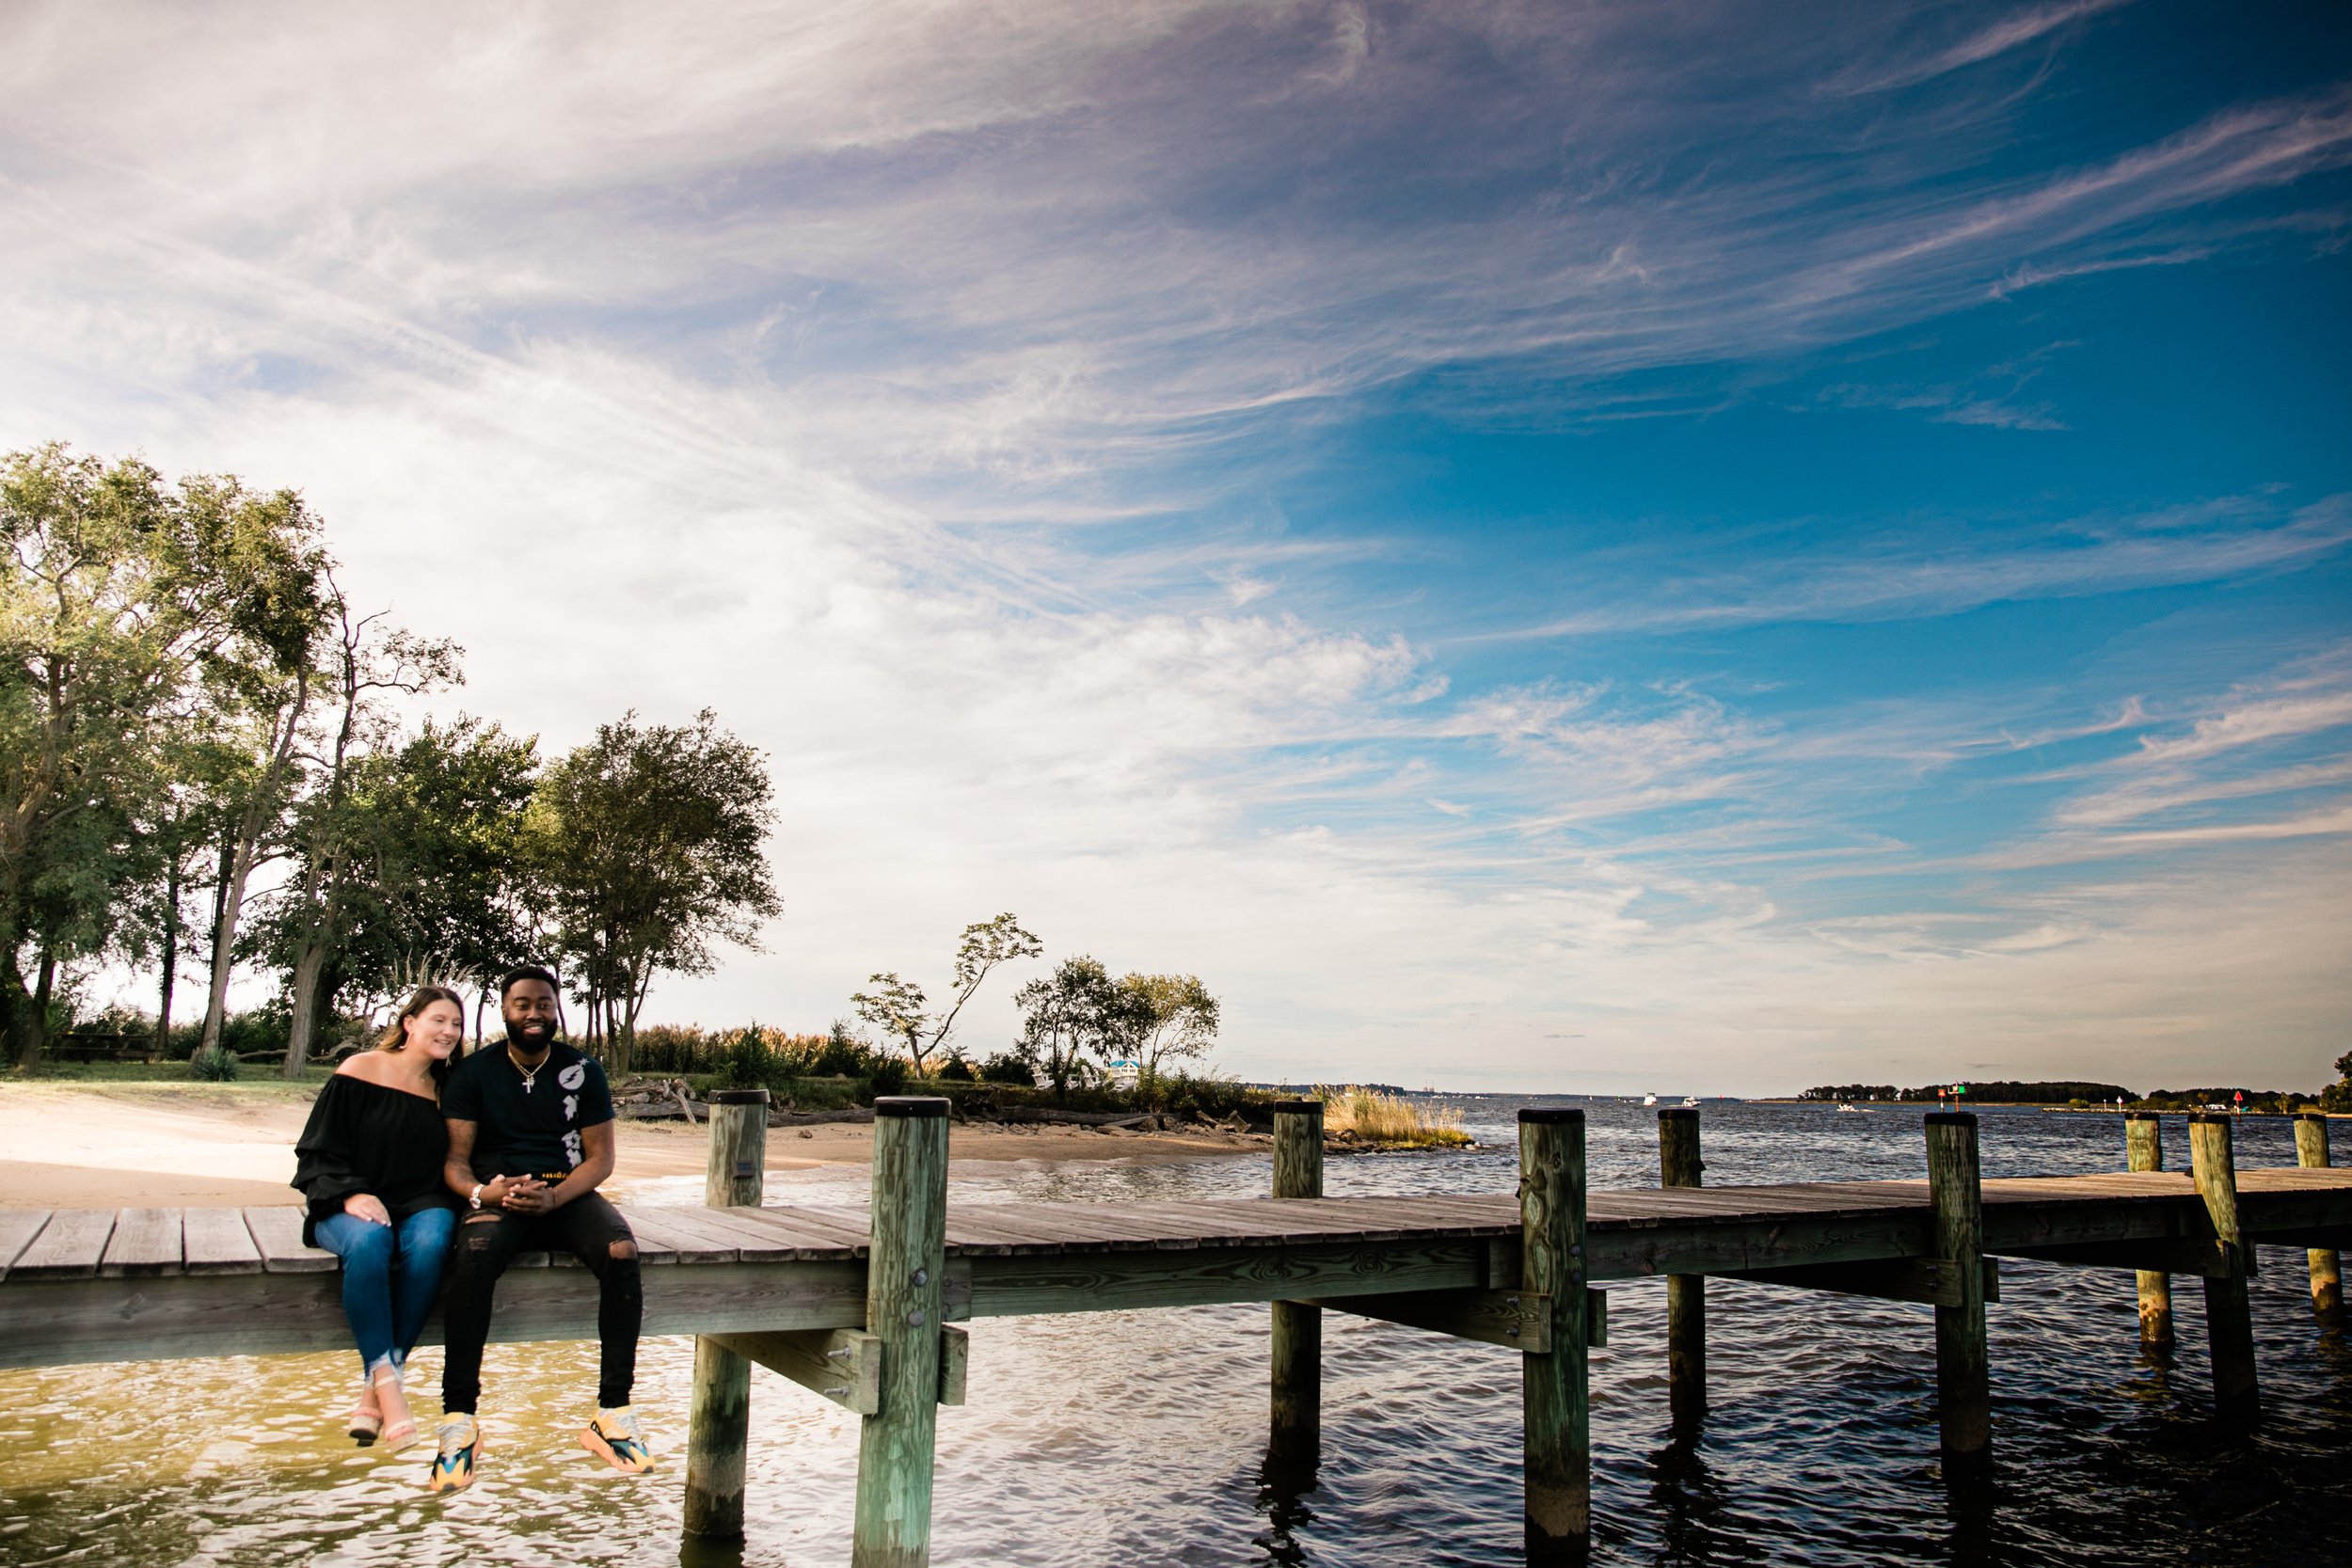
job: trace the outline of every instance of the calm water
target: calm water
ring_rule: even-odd
[[[2199,1292],[2176,1287],[2182,1348],[2171,1367],[2140,1358],[2129,1275],[2008,1262],[1991,1327],[1999,1464],[1990,1487],[1956,1496],[1935,1460],[1931,1308],[1716,1282],[1709,1286],[1712,1416],[1695,1445],[1675,1447],[1666,1428],[1661,1284],[1613,1286],[1610,1349],[1595,1354],[1597,1561],[1613,1563],[2340,1564],[2352,1561],[2352,1349],[2313,1330],[2299,1252],[2266,1248],[2254,1293],[2265,1411],[2258,1431],[2235,1435],[2210,1425]],[[769,1373],[755,1373],[747,1542],[739,1551],[680,1546],[678,1525],[691,1340],[647,1342],[639,1399],[668,1464],[642,1481],[607,1475],[573,1444],[594,1385],[594,1346],[493,1347],[486,1376],[485,1475],[471,1493],[445,1501],[422,1494],[423,1451],[384,1461],[352,1449],[327,1420],[350,1392],[345,1357],[285,1357],[0,1373],[0,1560],[8,1563],[271,1564],[846,1563],[857,1441],[856,1419]],[[1263,1486],[1264,1308],[1216,1308],[974,1323],[969,1405],[941,1413],[935,1559],[946,1564],[1432,1564],[1512,1563],[1518,1541],[1518,1379],[1514,1354],[1332,1314],[1326,1319],[1325,1460],[1316,1487],[1301,1497]],[[1923,1175],[1918,1114],[1732,1105],[1706,1112],[1710,1182]],[[1152,1168],[957,1168],[957,1197],[1079,1201],[1261,1195],[1270,1177],[1264,1157]],[[1475,1153],[1332,1160],[1333,1195],[1510,1190],[1515,1172],[1509,1106],[1468,1101]],[[2096,1171],[2122,1165],[2117,1117],[1994,1111],[1983,1117],[1987,1176]],[[1654,1115],[1634,1105],[1589,1103],[1594,1185],[1654,1183]],[[856,1198],[863,1172],[812,1172],[771,1180],[771,1201]],[[2241,1165],[2293,1164],[2288,1123],[2260,1118],[2240,1129]],[[699,1180],[639,1193],[696,1201]],[[2185,1160],[2185,1129],[2168,1120],[2167,1151]],[[437,1388],[438,1352],[425,1352],[420,1386]]]

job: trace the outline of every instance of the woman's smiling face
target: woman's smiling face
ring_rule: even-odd
[[[463,1039],[463,1018],[459,1006],[445,999],[438,999],[430,1004],[423,1011],[405,1021],[405,1046],[422,1051],[436,1060],[448,1060]]]

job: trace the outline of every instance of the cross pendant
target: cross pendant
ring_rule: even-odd
[[[523,1082],[523,1086],[527,1095],[531,1093],[533,1087],[533,1082],[528,1078]]]

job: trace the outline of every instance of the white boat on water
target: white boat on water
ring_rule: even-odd
[[[1698,1108],[1701,1102],[1696,1096],[1686,1096],[1681,1104],[1687,1108]]]
[[[1645,1095],[1640,1102],[1645,1106],[1656,1106],[1659,1102],[1658,1098],[1653,1092]]]
[[[1860,1108],[1851,1103],[1842,1101],[1836,1104],[1836,1111],[1842,1113],[1859,1113]]]

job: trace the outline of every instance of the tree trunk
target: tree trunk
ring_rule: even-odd
[[[160,1061],[169,1056],[169,1036],[177,972],[178,943],[180,937],[180,903],[182,876],[178,847],[175,842],[167,873],[167,892],[163,944],[163,965],[159,990],[159,1003],[155,1054]]]
[[[220,917],[215,927],[206,1014],[198,1053],[207,1053],[219,1050],[225,1020],[226,994],[230,977],[234,937],[246,885],[252,869],[253,855],[242,833],[231,862],[230,875],[223,883]]]
[[[233,841],[234,851],[222,892],[206,1020],[200,1052],[217,1051],[225,1016],[226,996],[233,953],[233,941],[248,880],[257,862],[260,837],[276,813],[278,793],[283,784],[307,704],[308,676],[298,677],[287,708],[272,721],[283,727],[274,731],[271,755],[239,819]]]
[[[49,1032],[49,1012],[56,966],[54,949],[44,943],[40,954],[36,981],[26,1017],[23,1049],[18,1058],[19,1069],[28,1071],[39,1069],[44,1056]]]
[[[11,1065],[22,1065],[24,1051],[24,1021],[29,1007],[29,996],[11,951],[0,948],[0,1038]]]
[[[298,950],[290,983],[290,1035],[282,1075],[289,1080],[298,1080],[303,1074],[310,1045],[316,1024],[316,1007],[321,975],[327,957],[326,942],[315,938],[305,942]]]
[[[217,1042],[220,1025],[212,1015],[212,999],[217,994],[225,994],[225,982],[221,978],[221,955],[225,950],[223,931],[227,917],[228,899],[235,857],[236,835],[232,830],[223,838],[219,847],[219,862],[214,887],[215,895],[211,930],[212,954],[207,977],[207,1009],[200,1031],[199,1041],[192,1055],[208,1048],[207,1042]]]

